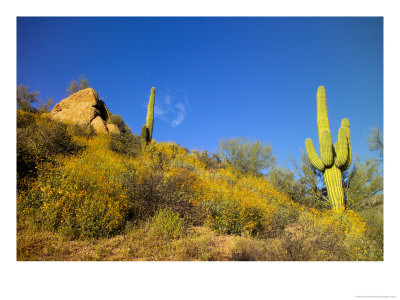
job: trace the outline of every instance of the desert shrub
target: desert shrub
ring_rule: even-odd
[[[274,189],[265,178],[251,175],[245,176],[240,175],[227,169],[221,169],[218,173],[202,172],[198,174],[197,186],[202,190],[196,193],[195,202],[207,213],[207,224],[219,232],[229,234],[240,234],[246,232],[254,235],[269,236],[276,230],[274,223],[276,211],[278,203],[284,205],[288,202],[288,198]]]
[[[38,98],[39,92],[33,91],[35,92],[29,92],[29,87],[21,84],[17,87],[17,108],[22,111],[29,112],[35,112],[40,114],[43,113],[47,113],[52,105],[53,105],[53,101],[50,97],[46,102],[46,103],[41,99]],[[34,108],[33,104],[39,102],[39,106]]]
[[[253,238],[242,236],[235,242],[233,250],[231,255],[233,260],[244,261],[249,261],[268,260],[268,257],[266,255],[266,243],[262,240],[257,240]]]
[[[180,157],[172,159],[168,165],[171,168],[181,169],[185,169],[190,171],[194,171],[195,170],[195,166],[189,162],[187,162],[184,158]]]
[[[206,211],[208,218],[208,223],[210,227],[219,232],[225,234],[241,234],[244,229],[246,224],[246,220],[242,219],[240,215],[240,206],[236,202],[227,200],[229,201],[210,201],[202,203],[202,208]]]
[[[143,166],[136,167],[124,176],[123,183],[128,192],[133,206],[132,213],[135,219],[144,219],[155,214],[159,209],[170,208],[181,216],[186,218],[189,223],[196,224],[201,223],[201,215],[197,212],[197,208],[190,201],[193,196],[193,187],[195,179],[192,173],[184,169],[174,169],[164,172],[157,168],[157,165],[143,167]]]
[[[378,151],[380,162],[383,162],[383,154],[384,146],[383,133],[377,128],[373,128],[368,136],[368,147],[370,151]]]
[[[192,151],[192,152],[197,158],[200,161],[205,164],[206,169],[215,169],[222,168],[223,166],[222,162],[218,154],[214,153],[210,156],[209,152],[206,150],[200,152],[196,150]]]
[[[328,260],[365,260],[365,248],[363,245],[366,238],[367,230],[366,224],[357,214],[350,210],[347,210],[340,214],[334,213],[330,211],[320,211],[312,210],[308,212],[303,212],[299,218],[299,222],[309,245],[307,250],[310,254],[310,259],[317,260],[322,260],[318,255],[330,253],[333,255]]]
[[[383,178],[381,175],[381,171],[379,167],[379,162],[375,159],[366,159],[365,163],[363,164],[357,155],[353,165],[353,166],[348,173],[348,178],[345,185],[346,201],[346,206],[357,211],[367,208],[374,203],[370,200],[374,196],[383,191]]]
[[[267,170],[272,164],[274,160],[272,156],[272,148],[268,145],[264,145],[259,141],[252,142],[252,141],[241,138],[231,138],[226,140],[222,139],[219,144],[219,155],[223,162],[235,168],[244,174],[250,174],[254,175],[261,174],[262,170]]]
[[[83,76],[85,75],[80,75],[78,79],[79,80],[72,80],[67,88],[67,90],[68,96],[69,96],[79,91],[90,87],[88,79]]]
[[[151,221],[151,226],[150,233],[160,238],[169,239],[175,239],[183,236],[185,229],[185,224],[184,219],[180,217],[178,213],[174,212],[169,208],[164,209],[160,209],[154,216]]]
[[[23,178],[29,175],[36,176],[36,169],[40,163],[53,161],[57,155],[63,155],[75,153],[82,148],[74,140],[72,135],[68,131],[67,125],[57,121],[51,120],[50,118],[19,110],[17,112],[17,177],[18,183]]]
[[[129,133],[130,133],[130,129],[125,123],[121,115],[117,114],[111,114],[110,118],[107,121],[108,124],[112,124],[116,125],[122,134]]]
[[[33,92],[29,92],[29,87],[27,86],[23,86],[21,83],[17,88],[17,108],[23,111],[30,112],[34,112],[37,110],[31,105],[34,103],[38,102],[38,98],[37,97],[40,93],[35,91]]]
[[[129,133],[122,134],[114,133],[110,133],[111,138],[110,141],[110,146],[109,144],[110,149],[118,153],[125,154],[132,156],[137,156],[141,149],[141,142],[140,137],[129,132]]]
[[[366,222],[367,226],[367,239],[364,240],[364,245],[365,250],[364,255],[366,258],[366,260],[383,260],[383,246],[384,242],[383,221],[383,204],[381,204],[372,206],[363,210],[358,213],[362,219]]]
[[[329,203],[324,195],[323,184],[322,174],[313,168],[307,156],[303,152],[301,160],[301,167],[291,158],[290,161],[293,168],[292,169],[280,167],[277,163],[273,166],[268,174],[269,179],[273,186],[290,197],[295,202],[310,207],[320,209],[329,209]]]
[[[68,126],[68,130],[73,136],[82,137],[86,139],[87,139],[91,138],[95,136],[95,132],[93,127],[92,125],[86,126],[75,124],[69,124]]]
[[[104,136],[89,140],[88,148],[79,156],[72,156],[64,159],[62,164],[58,164],[44,171],[39,170],[38,178],[30,190],[18,197],[18,210],[20,214],[34,217],[36,226],[59,232],[69,238],[87,238],[109,236],[121,231],[124,227],[130,212],[131,204],[128,199],[127,191],[123,189],[121,181],[121,174],[126,171],[126,165],[119,156],[107,149],[109,136]]]

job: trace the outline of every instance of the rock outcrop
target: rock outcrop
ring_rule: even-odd
[[[120,129],[119,131],[118,125],[117,127],[115,124],[107,124],[107,126],[108,132],[113,133],[120,133]]]
[[[61,122],[76,124],[86,126],[92,125],[96,133],[104,133],[113,132],[120,133],[118,127],[112,124],[107,124],[107,122],[110,118],[111,114],[104,102],[100,100],[96,91],[92,87],[78,91],[67,98],[62,100],[56,104],[50,113],[50,117],[56,120],[63,121]]]

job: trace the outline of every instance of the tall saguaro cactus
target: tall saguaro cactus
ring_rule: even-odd
[[[321,158],[318,157],[312,141],[310,138],[306,139],[305,144],[307,154],[310,161],[314,168],[322,172],[323,172],[324,181],[327,188],[328,198],[331,204],[332,210],[336,212],[341,212],[345,207],[345,198],[342,179],[342,172],[348,169],[351,163],[351,150],[350,137],[349,120],[345,118],[342,120],[338,135],[338,140],[333,147],[329,123],[326,102],[326,95],[324,86],[319,86],[317,93],[317,123]]]
[[[148,106],[148,108],[146,120],[146,124],[142,126],[141,134],[141,138],[142,148],[146,145],[151,142],[152,138],[153,129],[154,121],[154,115],[155,95],[155,87],[152,87],[149,101]]]

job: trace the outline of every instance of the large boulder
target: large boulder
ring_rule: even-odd
[[[108,133],[108,130],[106,124],[103,119],[99,116],[98,116],[89,124],[91,124],[94,130],[97,134],[102,133]]]
[[[108,130],[106,122],[110,118],[111,114],[103,101],[99,99],[97,92],[92,87],[78,91],[67,98],[62,100],[56,104],[50,113],[50,117],[63,122],[76,124],[86,126],[92,125],[96,133],[107,133]]]

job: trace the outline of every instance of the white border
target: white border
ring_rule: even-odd
[[[1,164],[1,197],[2,205],[0,218],[2,234],[0,295],[2,299],[120,299],[124,297],[139,299],[335,299],[354,299],[358,295],[400,295],[396,285],[398,280],[398,228],[399,200],[396,196],[394,168],[398,167],[397,150],[394,137],[398,138],[397,123],[399,109],[397,92],[399,63],[398,10],[394,1],[293,1],[277,1],[270,3],[263,1],[158,1],[37,1],[14,1],[1,11],[1,33],[2,39],[1,54],[1,73],[3,129]],[[168,262],[118,263],[105,262],[89,263],[16,262],[15,213],[15,178],[12,171],[15,167],[15,119],[15,108],[16,56],[16,16],[92,16],[384,16],[385,43],[384,48],[384,89],[385,93],[384,112],[385,156],[385,262],[338,262],[320,263],[305,262],[207,263],[172,263]]]

